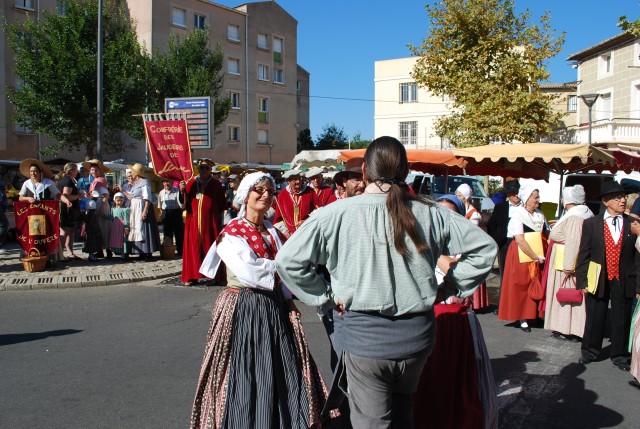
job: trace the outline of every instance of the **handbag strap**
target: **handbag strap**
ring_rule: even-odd
[[[577,286],[577,283],[575,277],[576,276],[565,276],[561,284],[561,288],[566,288],[564,287],[571,288],[571,285],[565,286],[566,285],[568,280],[572,279],[574,284],[572,288],[574,288],[574,290]]]

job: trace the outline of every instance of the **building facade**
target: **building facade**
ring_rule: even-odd
[[[566,61],[572,61],[577,69],[578,89],[576,136],[576,142],[587,143],[589,128],[589,109],[579,96],[595,94],[599,95],[592,108],[592,143],[640,143],[640,38],[628,33],[622,33],[569,56]]]
[[[297,21],[274,1],[248,3],[232,8],[203,0],[124,0],[130,16],[135,22],[139,40],[148,52],[164,51],[171,34],[184,35],[196,28],[209,27],[211,47],[221,43],[224,54],[224,88],[220,96],[231,98],[233,106],[226,120],[212,137],[210,148],[193,149],[194,158],[209,157],[220,163],[246,163],[279,164],[290,160],[295,156],[298,132],[309,127],[309,73],[297,64]],[[53,142],[22,129],[10,120],[12,108],[4,95],[5,85],[14,86],[13,61],[2,32],[0,48],[4,50],[2,70],[0,78],[4,102],[0,108],[0,159],[21,159],[27,157],[38,157],[38,149]],[[8,22],[15,22],[25,19],[38,19],[43,10],[53,11],[59,6],[57,0],[4,0],[1,7]],[[137,142],[135,150],[126,153],[104,154],[105,159],[145,160],[145,142]],[[79,159],[83,157],[83,153],[59,153],[60,158]]]
[[[448,149],[448,142],[435,133],[435,121],[440,117],[449,115],[451,110],[446,99],[435,96],[415,82],[410,74],[417,61],[417,57],[410,57],[375,62],[374,81],[375,93],[374,122],[375,136],[387,135],[397,137],[408,149]]]

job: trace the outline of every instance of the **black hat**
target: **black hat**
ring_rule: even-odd
[[[507,192],[518,192],[520,188],[520,183],[516,180],[509,180],[505,182],[504,189]]]
[[[618,182],[614,181],[609,181],[602,184],[601,191],[596,197],[596,198],[600,199],[607,195],[614,194],[626,194],[625,190]]]

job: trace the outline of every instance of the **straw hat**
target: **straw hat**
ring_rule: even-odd
[[[146,178],[146,169],[143,165],[139,163],[136,163],[132,165],[127,165],[128,168],[139,177]]]
[[[86,169],[84,170],[90,171],[91,165],[97,165],[99,166],[102,173],[106,173],[111,171],[110,169],[103,164],[103,162],[97,159],[91,159],[93,160],[86,161],[82,163],[82,166]]]
[[[20,172],[26,177],[30,179],[30,166],[34,165],[38,166],[42,172],[42,176],[50,179],[53,177],[53,173],[51,169],[45,164],[37,159],[28,158],[23,160],[19,167]]]

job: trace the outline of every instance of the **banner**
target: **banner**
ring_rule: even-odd
[[[150,155],[155,173],[159,177],[175,181],[189,180],[193,174],[193,169],[187,124],[186,119],[177,120],[173,119],[169,120],[150,120],[154,117],[161,117],[161,115],[143,115],[144,123],[145,133]]]
[[[16,230],[16,236],[18,241],[21,246],[27,253],[33,248],[37,248],[43,256],[55,253],[58,249],[59,235],[60,202],[56,200],[43,200],[32,203],[16,201],[14,203]]]

